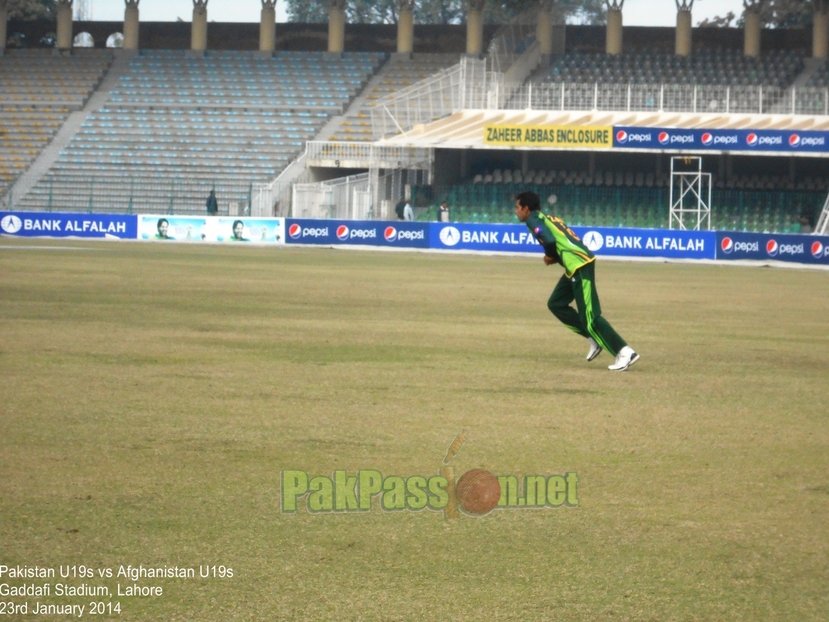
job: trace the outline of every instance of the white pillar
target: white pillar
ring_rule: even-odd
[[[479,55],[483,53],[483,29],[484,25],[483,16],[484,0],[469,0],[467,14],[467,54],[472,55]]]
[[[345,10],[346,0],[331,0],[329,7],[329,22],[328,45],[328,51],[332,53],[342,53],[344,50],[346,17]]]
[[[693,2],[687,5],[684,1],[681,6],[677,1],[678,10],[677,13],[675,51],[676,55],[681,56],[689,56],[692,52],[692,17],[691,6]]]
[[[123,48],[130,50],[139,50],[139,12],[138,5],[140,0],[126,0],[124,24],[123,30],[124,42]]]
[[[57,0],[56,4],[57,10],[57,31],[56,35],[57,41],[57,48],[61,50],[68,50],[72,48],[73,44],[73,0]]]
[[[201,52],[207,50],[207,6],[208,0],[193,0],[193,16],[191,28],[191,50]]]
[[[754,7],[746,7],[744,14],[744,55],[747,57],[759,57],[761,53],[761,33],[762,25],[759,11]]]
[[[260,51],[265,52],[272,52],[275,50],[276,38],[276,15],[275,10],[276,0],[262,0],[262,5],[260,27]]]
[[[397,52],[409,54],[413,52],[414,26],[413,0],[400,0],[399,5],[398,31],[397,40]]]
[[[813,57],[816,58],[826,59],[829,55],[829,15],[825,8],[816,4],[813,16]]]
[[[617,0],[606,0],[607,6],[606,49],[606,54],[616,55],[621,54],[623,49],[623,26],[622,11],[624,0],[619,1]]]

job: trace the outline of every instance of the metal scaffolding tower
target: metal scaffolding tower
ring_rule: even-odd
[[[702,172],[702,158],[698,156],[671,157],[670,218],[669,229],[694,230],[711,230],[711,199],[712,183],[711,174]]]
[[[815,229],[814,234],[819,235],[826,235],[829,231],[829,196],[827,196],[827,199],[821,212],[817,225]]]

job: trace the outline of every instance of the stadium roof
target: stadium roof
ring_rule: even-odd
[[[818,130],[829,131],[829,117],[806,115],[735,114],[699,113],[643,112],[579,111],[489,110],[464,110],[428,124],[417,125],[404,133],[381,140],[377,144],[386,146],[458,149],[538,149],[531,147],[509,146],[494,146],[486,143],[484,137],[484,126],[489,125],[606,127],[610,126],[712,130],[797,130],[801,131]],[[787,154],[817,157],[825,157],[829,155],[811,152],[798,154]],[[677,147],[665,149],[655,149],[651,151],[693,151]],[[763,155],[781,156],[781,152],[768,152]],[[613,151],[625,151],[624,147],[615,147]]]

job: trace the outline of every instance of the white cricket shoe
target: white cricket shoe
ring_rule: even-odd
[[[588,341],[590,345],[590,349],[587,355],[586,359],[588,362],[593,360],[604,350],[592,337],[588,337]]]
[[[608,367],[609,370],[616,371],[624,371],[641,358],[633,349],[626,345],[617,355],[616,362]]]

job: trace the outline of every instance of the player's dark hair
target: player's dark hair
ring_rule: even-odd
[[[235,220],[232,224],[232,229],[235,229],[237,224],[244,225],[243,221],[239,220]]]
[[[528,207],[532,211],[540,210],[540,201],[539,197],[535,192],[529,191],[525,191],[518,194],[516,197],[517,202],[524,207]]]
[[[167,223],[169,226],[169,221],[165,218],[160,218],[157,222],[157,228],[161,226],[162,223]]]

